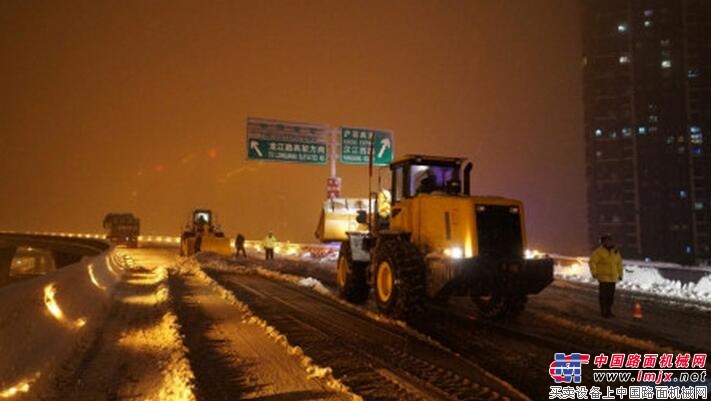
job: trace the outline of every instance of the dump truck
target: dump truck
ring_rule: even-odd
[[[338,225],[346,230],[341,236],[336,279],[341,297],[353,303],[364,303],[372,292],[380,312],[396,318],[408,320],[419,315],[426,299],[446,300],[450,297],[470,297],[479,308],[481,316],[494,319],[511,319],[523,310],[529,294],[537,294],[553,281],[553,260],[549,258],[525,259],[526,238],[524,208],[521,201],[494,196],[470,195],[470,177],[472,166],[465,158],[419,155],[407,155],[390,163],[391,189],[379,191],[382,195],[365,203],[367,209],[345,211],[339,215],[328,201],[324,204],[319,232],[323,233],[322,239],[338,238],[335,234],[328,235],[329,218],[345,220],[342,215],[348,215],[348,224]],[[355,230],[351,218],[358,224]]]
[[[180,248],[180,252],[181,256],[191,256],[198,252],[211,252],[227,256],[232,254],[230,239],[225,236],[220,227],[215,221],[212,211],[208,209],[196,209],[193,210],[187,223],[181,235]]]
[[[124,245],[131,248],[136,248],[138,245],[138,238],[140,234],[140,220],[131,213],[108,213],[103,220],[103,228],[109,231],[105,237],[111,242],[118,245]]]

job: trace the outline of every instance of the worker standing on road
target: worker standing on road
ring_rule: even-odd
[[[276,245],[277,241],[276,237],[274,236],[272,232],[269,232],[267,236],[264,238],[263,242],[263,246],[265,250],[265,258],[266,260],[270,259],[274,259],[274,249]]]
[[[590,271],[592,275],[599,283],[599,299],[601,315],[606,318],[614,317],[612,310],[616,283],[622,280],[623,276],[622,258],[614,243],[610,234],[605,234],[600,237],[600,246],[595,249],[589,261]]]
[[[242,252],[243,256],[247,258],[246,251],[244,245],[245,241],[245,237],[241,234],[243,233],[239,233],[236,237],[235,243],[236,253],[236,257],[239,257],[240,252]]]

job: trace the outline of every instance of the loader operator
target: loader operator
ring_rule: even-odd
[[[602,317],[606,318],[615,317],[612,312],[616,283],[622,280],[623,276],[622,258],[618,250],[614,245],[611,234],[603,234],[600,238],[600,246],[596,248],[589,260],[589,266],[591,274],[599,283],[599,302]]]
[[[437,179],[433,171],[428,168],[424,173],[423,177],[420,182],[416,190],[416,193],[431,193],[438,189]]]

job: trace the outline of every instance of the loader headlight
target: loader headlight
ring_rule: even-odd
[[[531,250],[526,248],[525,253],[525,259],[539,259],[547,256],[546,255],[546,254],[539,251],[535,249]]]
[[[445,256],[450,257],[456,259],[460,259],[464,256],[463,250],[459,247],[449,247],[451,248],[446,248],[444,251]]]

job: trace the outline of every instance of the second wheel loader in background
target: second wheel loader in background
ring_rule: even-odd
[[[226,237],[219,227],[214,221],[214,217],[212,211],[207,209],[195,209],[191,214],[191,218],[181,235],[180,248],[181,256],[190,256],[198,252],[211,252],[226,256],[229,256],[233,254],[231,247],[230,239]]]

